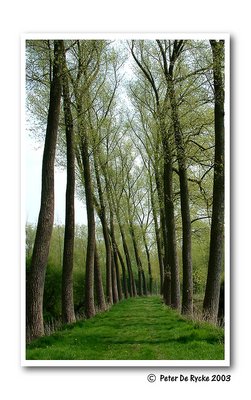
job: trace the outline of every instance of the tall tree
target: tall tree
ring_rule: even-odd
[[[113,302],[112,275],[112,249],[110,239],[108,226],[106,212],[104,197],[101,182],[98,163],[97,146],[98,145],[94,144],[94,149],[93,153],[94,157],[94,166],[96,179],[99,198],[99,215],[102,226],[104,241],[105,241],[106,255],[106,295],[108,304],[112,304]]]
[[[93,167],[91,153],[91,142],[92,128],[90,116],[90,110],[93,106],[96,93],[93,93],[93,84],[94,86],[100,71],[101,59],[105,45],[105,41],[78,41],[76,42],[77,48],[74,53],[76,59],[77,71],[72,71],[71,78],[74,91],[77,115],[78,131],[78,143],[77,158],[85,193],[87,216],[88,234],[86,260],[85,299],[85,315],[89,318],[95,315],[94,286],[94,272],[96,232],[95,221],[95,207],[93,195],[93,180],[92,173]]]
[[[63,54],[63,73],[62,77],[64,114],[66,134],[67,166],[67,178],[66,195],[65,218],[64,248],[63,257],[62,286],[62,317],[64,323],[71,323],[75,322],[74,304],[73,295],[73,268],[74,246],[75,220],[75,202],[74,198],[75,194],[75,159],[74,136],[73,117],[72,117],[68,78],[68,72],[65,53],[64,42],[62,42]]]
[[[220,283],[223,258],[224,232],[224,132],[224,99],[225,95],[224,90],[224,74],[223,70],[224,60],[224,41],[210,40],[213,57],[213,70],[214,92],[215,99],[214,110],[215,147],[214,166],[213,206],[212,211],[212,216],[209,259],[206,289],[203,306],[204,317],[208,320],[216,323],[217,319],[220,291]]]
[[[120,218],[119,214],[117,214],[117,219],[121,236],[122,241],[123,249],[125,256],[128,273],[128,287],[131,298],[137,296],[137,290],[134,275],[132,268],[132,264],[130,254],[127,243],[125,234]]]
[[[131,50],[132,55],[136,63],[144,76],[151,86],[155,101],[155,115],[156,121],[160,134],[163,150],[163,187],[164,197],[163,195],[165,215],[164,221],[167,234],[167,248],[165,249],[168,259],[165,268],[163,291],[163,296],[166,304],[170,305],[174,308],[180,309],[180,293],[179,272],[177,250],[176,230],[173,197],[173,160],[172,151],[170,143],[170,136],[167,121],[167,111],[168,87],[165,92],[164,99],[161,99],[159,87],[155,76],[144,55],[144,45],[139,41],[139,55],[136,54],[134,41],[132,41]],[[170,296],[170,290],[171,292],[171,299]]]
[[[31,340],[44,334],[43,317],[43,297],[46,268],[54,219],[54,165],[60,110],[60,106],[62,86],[61,80],[62,70],[62,41],[54,40],[54,46],[53,77],[51,82],[50,91],[50,96],[43,158],[42,167],[42,178],[41,201],[40,209],[35,240],[28,279],[27,298],[26,304],[27,306],[27,334]]]
[[[149,293],[152,294],[153,288],[152,265],[151,267],[151,265],[150,250],[147,242],[147,238],[146,234],[149,222],[149,217],[150,211],[148,208],[148,213],[146,221],[144,227],[144,221],[145,217],[143,207],[141,207],[142,218],[139,214],[137,216],[141,230],[142,237],[146,254],[147,260],[148,271],[149,283]],[[160,272],[161,274],[161,269]]]
[[[86,201],[87,216],[88,234],[87,248],[86,261],[86,270],[85,293],[85,315],[89,318],[95,315],[94,292],[94,268],[96,240],[95,231],[95,213],[93,197],[93,190],[89,157],[88,151],[89,147],[87,133],[83,126],[81,132],[82,133],[81,144],[81,153],[84,176],[84,181]]]
[[[159,200],[164,196],[160,189],[159,165],[159,143],[151,138],[149,134],[151,130],[145,110],[138,103],[138,108],[140,115],[140,119],[142,130],[135,122],[135,115],[133,124],[130,120],[130,126],[134,134],[138,140],[138,142],[133,140],[135,146],[139,152],[144,166],[147,172],[146,185],[149,189],[150,194],[149,197],[151,201],[151,207],[147,206],[148,211],[147,226],[150,214],[152,213],[155,231],[157,249],[160,275],[160,290],[162,290],[164,275],[164,269],[162,249],[161,236],[158,220],[158,214],[160,211],[160,219],[164,220],[163,207],[163,201],[159,201],[159,210],[157,209],[155,191],[158,191]],[[150,254],[146,238],[146,228],[143,228],[143,223],[145,218],[144,207],[141,203],[141,214],[144,219],[140,218],[140,213],[136,213],[141,226],[144,244],[147,256],[149,280],[149,289],[151,294],[152,283],[153,282],[150,259]],[[153,173],[155,174],[156,186],[154,188],[154,180]],[[163,237],[166,236],[166,230],[164,229]],[[165,224],[161,225],[165,228]]]
[[[135,177],[130,176],[130,170],[126,170],[127,182],[127,188],[128,192],[126,193],[127,211],[129,230],[133,246],[136,263],[138,271],[138,293],[140,296],[144,294],[146,294],[144,271],[143,272],[143,267],[141,259],[139,252],[135,231],[133,218],[132,209],[135,205],[131,204],[134,199],[133,187],[137,181],[138,177],[138,175],[135,179]]]
[[[183,235],[182,257],[183,265],[183,285],[182,308],[182,313],[191,315],[193,312],[193,290],[192,267],[191,240],[191,228],[190,209],[189,194],[187,174],[186,157],[183,137],[182,133],[175,90],[174,79],[174,69],[177,61],[181,54],[184,44],[184,40],[174,40],[172,49],[170,49],[171,44],[164,46],[159,39],[157,41],[163,60],[164,71],[168,90],[168,95],[170,102],[171,112],[171,116],[176,146],[179,171],[180,190],[180,194]],[[170,58],[168,66],[167,55],[167,50]]]

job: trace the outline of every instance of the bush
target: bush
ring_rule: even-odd
[[[61,299],[62,277],[62,269],[56,265],[51,263],[48,263],[47,267],[45,280],[44,297],[43,309],[44,313],[44,317],[45,321],[46,321],[52,318],[59,318],[61,315]]]

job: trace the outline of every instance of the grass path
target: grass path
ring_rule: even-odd
[[[98,315],[89,320],[79,322],[64,329],[50,336],[40,338],[32,342],[27,348],[26,358],[34,360],[217,360],[224,359],[224,330],[205,323],[197,323],[183,318],[177,313],[163,305],[159,297],[144,297],[125,300],[115,305],[108,311]]]

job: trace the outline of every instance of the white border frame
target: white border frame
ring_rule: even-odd
[[[27,33],[22,35],[21,40],[21,366],[26,367],[229,367],[230,365],[230,35],[226,33],[165,33],[161,32],[149,33],[105,33],[90,32],[86,33]],[[26,343],[25,322],[26,318],[25,307],[26,298],[25,293],[25,187],[25,119],[25,41],[29,39],[80,39],[84,40],[93,39],[112,39],[116,40],[137,39],[147,39],[152,40],[157,38],[164,39],[178,39],[207,40],[211,39],[220,40],[225,40],[225,343],[224,348],[225,360],[26,360]]]

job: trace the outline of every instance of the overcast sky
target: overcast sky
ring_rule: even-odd
[[[37,222],[40,206],[41,184],[42,157],[43,155],[43,145],[38,144],[26,135],[25,140],[25,169],[26,173],[25,180],[25,200],[26,222],[33,223]],[[54,222],[57,223],[64,224],[65,216],[65,201],[66,179],[66,172],[55,168],[55,211]],[[87,224],[86,209],[83,203],[76,198],[75,205],[75,215],[76,223],[81,224]]]

